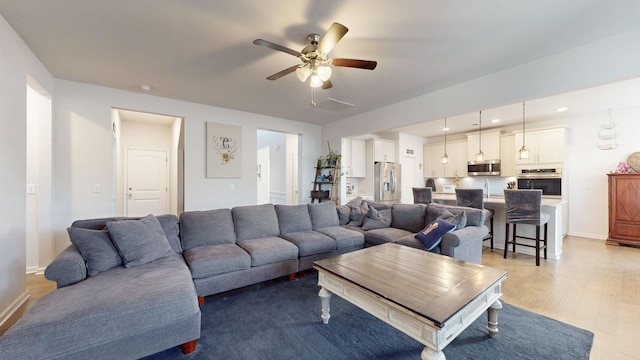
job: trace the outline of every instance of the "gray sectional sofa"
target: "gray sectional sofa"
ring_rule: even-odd
[[[198,305],[207,296],[285,276],[293,277],[296,273],[309,269],[316,260],[387,242],[393,242],[424,249],[413,236],[446,209],[451,213],[464,212],[467,219],[465,226],[444,235],[440,244],[431,251],[468,261],[481,262],[482,239],[488,230],[484,225],[484,214],[481,210],[433,204],[398,204],[390,206],[360,202],[357,206],[337,206],[331,201],[316,204],[294,205],[255,205],[205,211],[187,211],[178,218],[172,215],[150,216],[140,219],[109,218],[77,221],[68,229],[72,243],[47,268],[45,274],[48,279],[56,281],[58,289],[45,296],[0,338],[0,358],[41,359],[129,359],[138,358],[183,344],[185,353],[193,351],[200,334],[200,313]],[[364,205],[372,210],[363,215]]]

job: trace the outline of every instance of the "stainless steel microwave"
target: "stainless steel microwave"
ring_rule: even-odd
[[[467,167],[467,172],[469,176],[500,176],[501,172],[500,167],[500,160],[486,160],[484,161],[469,161]]]

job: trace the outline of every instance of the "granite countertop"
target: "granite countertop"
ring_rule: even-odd
[[[433,200],[451,201],[456,202],[456,197],[455,193],[445,193],[437,192],[433,194]],[[557,198],[545,198],[543,195],[542,202],[542,206],[558,206],[566,203],[566,200],[561,199]],[[487,204],[504,204],[504,194],[497,194],[495,195],[490,195],[489,198],[485,198],[484,202]]]

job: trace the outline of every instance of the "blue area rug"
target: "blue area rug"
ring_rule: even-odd
[[[185,356],[179,346],[151,356],[146,359],[398,359],[419,359],[423,345],[397,330],[337,296],[331,298],[331,318],[328,325],[322,324],[316,272],[292,281],[281,281],[269,286],[220,299],[207,301],[202,307],[202,333],[195,352]],[[510,359],[588,359],[593,341],[593,333],[504,303],[504,307],[498,314],[499,332],[494,338],[490,338],[486,329],[486,315],[482,315],[450,344],[444,350],[447,359]]]

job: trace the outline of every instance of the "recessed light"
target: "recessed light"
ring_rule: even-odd
[[[442,128],[442,131],[448,131],[451,129],[449,127],[446,127]]]
[[[144,91],[149,91],[151,90],[151,86],[150,85],[142,84],[138,86],[140,87],[139,88]]]
[[[501,119],[497,118],[493,119],[490,121],[493,123],[497,123],[501,121]]]
[[[555,109],[557,110],[555,111],[559,112],[563,112],[568,110],[568,107],[559,107]]]

